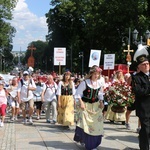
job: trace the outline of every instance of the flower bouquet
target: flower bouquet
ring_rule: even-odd
[[[118,109],[122,109],[126,107],[124,106],[130,106],[134,101],[134,94],[132,92],[131,85],[130,87],[127,83],[123,82],[119,83],[118,82],[114,82],[113,84],[108,87],[104,90],[105,95],[104,96],[105,100],[111,105],[116,107]],[[124,111],[123,109],[122,111]]]

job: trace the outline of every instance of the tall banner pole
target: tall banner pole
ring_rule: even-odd
[[[108,66],[108,78],[110,75],[110,68]]]
[[[61,75],[61,65],[59,61],[59,75]]]

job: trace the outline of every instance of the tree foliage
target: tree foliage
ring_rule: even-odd
[[[128,47],[122,47],[122,37],[129,37],[129,32],[128,30],[130,26],[132,32],[136,28],[142,36],[146,30],[150,28],[149,1],[147,0],[138,0],[134,1],[130,0],[129,1],[123,0],[122,1],[118,0],[52,0],[51,5],[53,6],[46,15],[47,19],[49,34],[49,47],[50,54],[54,55],[53,54],[54,47],[66,47],[70,54],[71,49],[73,52],[73,71],[78,71],[74,69],[81,68],[81,63],[77,63],[78,65],[77,67],[75,61],[81,62],[78,56],[78,53],[83,50],[84,54],[86,71],[88,68],[89,55],[91,49],[98,49],[102,50],[101,64],[103,64],[103,54],[110,53],[116,53],[116,63],[126,63],[126,58],[125,60],[126,55],[122,50]],[[136,46],[131,43],[131,48],[133,47],[136,51]],[[70,67],[70,63],[68,63],[67,67]]]
[[[13,28],[9,22],[11,19],[12,21],[12,11],[15,6],[16,6],[17,2],[17,0],[1,0],[0,3],[0,47],[1,53],[3,53],[5,59],[5,63],[6,61],[7,65],[10,65],[10,60],[12,60],[12,54],[10,54],[10,53],[12,49],[12,39],[16,30],[15,30],[14,26]]]
[[[0,5],[0,27],[1,25],[0,32],[0,46],[1,48],[8,45],[8,44],[12,43],[12,38],[14,35],[15,29],[10,25],[11,24],[7,21],[12,20],[12,11],[13,9],[16,5],[17,1],[15,0],[1,0]]]

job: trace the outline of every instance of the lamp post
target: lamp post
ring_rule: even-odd
[[[140,44],[145,45],[150,45],[150,41],[149,43],[150,37],[150,32],[148,29],[145,33],[145,43],[143,40],[143,36],[140,36],[140,41],[138,41],[138,36],[139,32],[135,29],[132,34],[133,34],[133,41],[134,39],[133,43],[136,45]]]
[[[84,69],[84,53],[83,52],[79,52],[79,57],[83,58],[82,59],[82,77],[83,79]]]

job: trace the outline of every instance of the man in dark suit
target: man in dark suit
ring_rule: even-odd
[[[149,73],[150,67],[149,60],[145,54],[139,56],[136,58],[138,69],[139,67],[140,72],[133,76],[133,91],[135,94],[135,100],[136,114],[139,118],[141,123],[141,129],[139,133],[139,144],[140,150],[149,150],[149,144],[150,126],[150,80],[149,76],[150,72]]]

